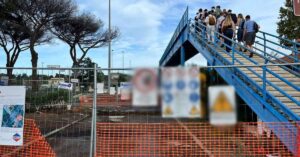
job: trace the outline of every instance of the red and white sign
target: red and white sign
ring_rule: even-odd
[[[138,69],[136,70],[132,81],[133,81],[133,106],[156,106],[157,104],[158,93],[157,90],[157,71],[154,69],[145,68],[141,69]]]
[[[300,0],[294,0],[294,12],[295,16],[300,16]]]
[[[128,100],[130,100],[131,96],[131,94],[132,84],[129,82],[121,82],[120,87],[121,100],[123,101]]]

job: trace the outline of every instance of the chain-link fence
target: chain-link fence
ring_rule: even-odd
[[[26,106],[24,133],[24,143],[22,147],[6,146],[0,146],[0,156],[71,156],[75,157],[92,156],[220,156],[293,156],[297,151],[299,144],[297,137],[299,125],[297,123],[259,122],[258,117],[249,105],[238,94],[236,99],[237,105],[237,125],[226,129],[213,127],[209,124],[208,91],[210,86],[226,85],[228,80],[219,75],[220,70],[230,70],[239,78],[239,73],[232,67],[201,67],[199,72],[201,104],[201,118],[162,118],[161,103],[162,97],[157,97],[157,105],[150,107],[139,107],[133,106],[133,93],[123,90],[131,82],[135,69],[111,69],[111,87],[108,91],[107,75],[109,69],[89,68],[38,68],[38,80],[32,80],[30,68],[15,68],[13,77],[8,79],[7,86],[26,86]],[[242,67],[238,69],[259,69],[263,69],[263,66]],[[5,75],[7,69],[1,68],[0,73],[1,77]],[[263,87],[264,81],[259,81],[258,86]],[[288,128],[296,128],[293,133]],[[247,81],[242,75],[240,80]],[[160,69],[156,69],[160,77]],[[264,95],[258,91],[257,95]],[[268,90],[270,85],[265,85]],[[293,151],[289,146],[294,146]],[[251,88],[252,84],[246,84]],[[278,130],[280,134],[272,130]],[[254,80],[260,78],[255,76]]]

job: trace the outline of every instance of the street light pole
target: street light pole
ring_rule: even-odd
[[[108,54],[108,93],[110,93],[111,79],[111,0],[109,0],[109,39]]]
[[[122,63],[123,73],[124,75],[124,51],[122,51]]]

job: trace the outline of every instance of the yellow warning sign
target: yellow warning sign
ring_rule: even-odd
[[[173,112],[170,106],[167,106],[166,109],[165,109],[163,114],[166,115],[173,115]]]
[[[198,110],[196,106],[193,106],[190,112],[191,115],[196,115],[200,114],[200,111]]]
[[[212,107],[212,111],[215,112],[233,112],[234,108],[233,110],[233,106],[228,99],[225,93],[223,92],[225,91],[221,91],[221,93],[220,91],[216,98],[216,100],[213,104]]]

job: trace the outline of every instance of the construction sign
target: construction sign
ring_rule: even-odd
[[[162,113],[164,118],[201,118],[200,97],[200,88],[199,71],[199,67],[184,68],[186,67],[179,67],[177,68],[163,68],[162,71],[162,85],[161,83],[162,89]]]
[[[121,98],[119,98],[123,101],[126,100],[130,100],[131,98],[131,94],[132,86],[131,82],[121,82],[120,85],[120,90]]]
[[[133,106],[145,107],[150,106],[157,106],[158,95],[157,88],[157,71],[154,69],[148,68],[145,68],[141,69],[136,69],[132,80],[133,86]]]
[[[1,87],[0,88],[0,145],[21,146],[23,145],[23,132],[24,125],[25,103],[25,94],[26,90],[25,86],[3,86]]]
[[[228,125],[232,125],[236,124],[237,120],[237,115],[235,97],[235,90],[233,86],[216,86],[214,87],[209,87],[209,110],[210,114],[209,115],[210,123],[213,125],[223,125],[221,126]]]
[[[295,16],[300,16],[300,0],[294,0],[293,7],[294,5],[294,12]]]

